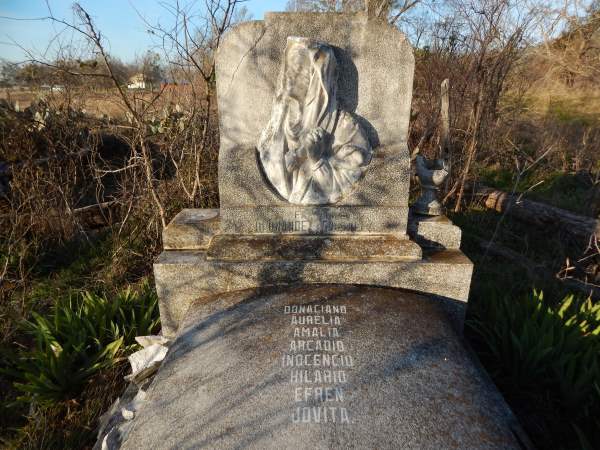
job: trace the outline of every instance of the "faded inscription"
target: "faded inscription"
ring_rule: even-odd
[[[255,227],[256,233],[306,233],[310,232],[321,233],[344,232],[356,232],[360,231],[360,225],[348,219],[342,217],[335,220],[330,217],[318,217],[311,220],[304,216],[301,211],[295,211],[292,217],[288,219],[284,219],[261,221],[257,221]]]
[[[354,367],[354,360],[343,340],[341,330],[347,311],[347,305],[336,305],[318,304],[316,305],[289,305],[284,307],[284,314],[289,318],[290,330],[290,338],[289,345],[282,357],[282,367],[289,368],[291,392],[295,405],[291,415],[292,422],[300,424],[319,423],[330,423],[351,424],[349,411],[345,406],[345,394],[344,387],[348,380],[348,371]]]

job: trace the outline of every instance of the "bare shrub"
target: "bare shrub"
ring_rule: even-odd
[[[150,25],[151,32],[164,44],[161,49],[171,81],[154,90],[130,91],[124,84],[127,78],[121,64],[107,53],[105,40],[87,12],[78,4],[74,5],[75,21],[71,23],[51,16],[46,20],[59,24],[81,41],[80,47],[97,55],[91,58],[80,57],[81,65],[66,59],[66,49],[58,48],[56,60],[30,54],[32,68],[41,68],[61,86],[60,93],[53,93],[24,112],[18,112],[8,101],[2,108],[0,122],[2,197],[0,271],[0,289],[5,297],[24,287],[40,257],[55,245],[88,236],[90,226],[109,226],[115,244],[113,257],[137,251],[128,248],[136,241],[144,241],[143,264],[147,269],[160,246],[161,232],[173,215],[184,207],[214,207],[218,205],[217,173],[218,138],[214,78],[214,53],[224,32],[246,14],[238,0],[222,1],[210,0],[204,17],[190,16],[189,7],[178,2],[174,8],[165,5],[165,12],[173,15],[176,24],[172,30]],[[85,80],[93,80],[122,112],[122,117],[94,119],[81,112],[78,102]],[[154,52],[143,65],[150,71],[157,60]]]
[[[41,101],[21,113],[5,105],[1,111],[0,130],[3,158],[6,162],[0,177],[8,180],[0,197],[2,207],[0,211],[0,264],[0,294],[6,286],[17,286],[27,279],[44,247],[70,239],[81,228],[73,212],[80,204],[93,200],[96,186],[89,183],[92,173],[88,163],[96,144],[94,135],[90,133],[89,125],[82,115],[64,105],[57,106]]]

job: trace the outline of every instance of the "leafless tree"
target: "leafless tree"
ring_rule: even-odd
[[[287,11],[304,11],[327,12],[352,12],[365,11],[371,16],[388,20],[393,24],[397,24],[401,18],[410,10],[420,4],[423,0],[287,0]]]
[[[428,44],[418,56],[427,66],[420,70],[424,70],[424,80],[431,79],[426,91],[438,96],[438,87],[444,78],[449,78],[452,92],[454,127],[458,127],[462,144],[453,155],[455,180],[447,197],[456,194],[456,212],[460,209],[466,183],[478,150],[485,143],[496,118],[499,100],[504,88],[504,84],[523,47],[536,15],[533,10],[523,14],[507,0],[452,0],[446,3],[443,13],[427,39]],[[431,122],[439,121],[432,113],[428,113]],[[428,104],[438,105],[432,98]]]
[[[123,117],[105,121],[91,120],[70,103],[64,108],[48,103],[54,95],[48,94],[45,102],[22,113],[10,108],[0,108],[0,113],[9,115],[2,123],[13,128],[13,142],[18,138],[23,149],[14,156],[6,156],[11,179],[10,193],[2,192],[0,203],[9,213],[0,215],[3,243],[0,270],[0,282],[27,278],[27,267],[33,267],[34,249],[44,245],[45,240],[72,237],[74,232],[81,229],[80,213],[88,213],[91,207],[102,213],[109,207],[118,209],[116,237],[127,228],[126,239],[136,236],[152,237],[154,246],[159,248],[161,232],[174,213],[182,207],[213,207],[217,205],[216,174],[218,143],[214,81],[214,54],[223,34],[235,21],[247,16],[239,0],[208,0],[203,15],[192,15],[190,6],[179,2],[163,6],[176,20],[173,28],[166,29],[154,24],[148,28],[161,44],[168,72],[175,77],[154,92],[127,90],[121,64],[107,52],[107,41],[87,11],[79,3],[73,6],[74,20],[59,19],[50,10],[48,16],[40,19],[53,23],[61,36],[69,33],[68,43],[78,43],[78,55],[65,49],[59,35],[55,39],[58,58],[26,50],[31,64],[63,77],[65,85],[55,97],[62,100],[74,88],[73,101],[77,101],[87,80],[102,80],[109,90],[109,101],[120,108]],[[102,135],[109,135],[124,143],[128,153],[124,158],[104,158],[98,145]],[[89,205],[91,195],[95,195],[97,205]],[[34,153],[40,145],[44,145],[41,154]],[[31,147],[32,154],[28,155],[24,149]],[[112,180],[109,187],[104,184],[106,179]],[[156,65],[154,55],[149,62]]]

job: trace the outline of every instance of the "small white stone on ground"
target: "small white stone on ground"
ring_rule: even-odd
[[[140,389],[132,401],[130,402],[121,409],[121,413],[124,419],[128,420],[132,420],[146,398],[146,393],[144,390]]]

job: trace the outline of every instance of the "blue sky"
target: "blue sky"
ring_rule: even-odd
[[[173,3],[173,0],[79,0],[82,7],[88,11],[109,43],[110,53],[126,61],[130,61],[137,55],[141,55],[154,44],[146,31],[147,28],[138,14],[142,14],[149,23],[155,23],[165,16],[161,3]],[[43,53],[52,37],[56,34],[57,26],[48,22],[36,21],[17,21],[0,18],[0,58],[15,62],[27,59],[24,53],[13,41],[25,48],[34,50],[38,53]],[[43,17],[49,15],[45,0],[0,0],[0,16],[24,19]],[[244,3],[254,19],[262,19],[265,11],[280,11],[285,9],[286,0],[250,0]],[[55,16],[69,21],[72,17],[72,8],[73,0],[47,0]],[[205,0],[198,0],[197,5],[203,5]],[[185,1],[179,3],[191,3]]]

